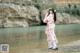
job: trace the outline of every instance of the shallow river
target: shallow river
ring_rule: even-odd
[[[44,32],[45,28],[45,26],[32,26],[34,27],[24,28],[0,28],[0,44],[9,44],[10,48],[9,52],[10,51],[9,53],[52,53],[50,52],[55,53],[63,53],[59,51],[55,52],[53,51],[49,52],[47,48],[47,45],[46,36]],[[59,48],[63,48],[62,51],[64,49],[63,46],[64,45],[65,45],[72,42],[79,40],[80,40],[80,25],[78,24],[70,24],[68,25],[56,25],[55,32],[57,37],[59,41],[59,45],[58,43]],[[62,52],[65,53],[69,53],[69,51],[65,51],[67,52]]]

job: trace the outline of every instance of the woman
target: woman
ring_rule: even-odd
[[[47,25],[45,32],[47,36],[48,46],[49,49],[53,49],[54,50],[58,49],[57,44],[58,42],[55,34],[55,30],[54,32],[55,28],[56,16],[56,11],[53,9],[49,9],[47,14],[46,14],[44,19],[43,22],[48,24]]]

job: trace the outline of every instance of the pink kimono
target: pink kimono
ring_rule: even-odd
[[[54,16],[53,14],[49,14],[48,17],[46,13],[44,20],[43,21],[44,23],[48,23],[47,24],[45,32],[47,36],[47,39],[49,48],[53,48],[53,49],[57,47],[57,43],[58,43],[55,33],[54,29],[55,31],[55,29]]]

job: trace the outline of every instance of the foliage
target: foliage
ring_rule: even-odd
[[[76,15],[80,16],[80,6],[78,5],[71,5],[69,4],[68,6],[64,8],[66,13],[68,13],[72,15]]]

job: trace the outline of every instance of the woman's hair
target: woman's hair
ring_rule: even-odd
[[[49,9],[48,11],[48,15],[46,16],[49,16],[51,10],[53,12],[54,16],[54,22],[56,22],[56,11],[55,13],[54,9]]]

